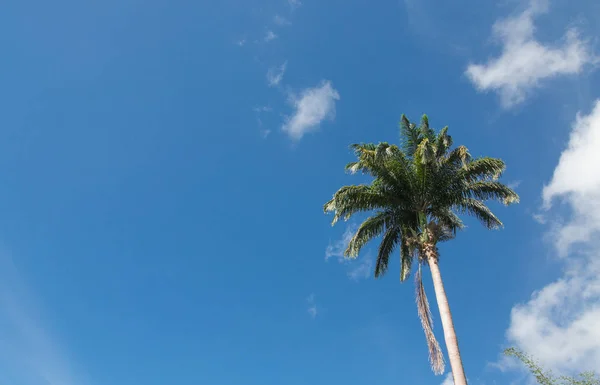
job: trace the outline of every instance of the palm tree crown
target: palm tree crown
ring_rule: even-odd
[[[473,159],[465,146],[452,147],[452,139],[446,126],[437,133],[429,126],[428,118],[424,114],[418,127],[402,115],[400,126],[401,136],[401,146],[384,143],[351,145],[358,160],[348,164],[345,169],[351,173],[361,172],[374,177],[370,184],[344,186],[337,191],[331,200],[324,205],[325,212],[334,212],[333,225],[341,218],[347,220],[353,215],[360,212],[373,212],[359,227],[345,250],[345,257],[356,258],[364,245],[374,238],[381,236],[375,267],[375,277],[379,277],[387,271],[390,254],[399,247],[401,264],[400,278],[403,282],[409,275],[414,261],[420,262],[417,272],[417,301],[420,317],[427,336],[432,366],[435,372],[444,372],[443,356],[432,332],[429,307],[421,281],[420,265],[438,257],[437,243],[451,239],[464,226],[458,214],[467,214],[476,217],[486,228],[493,229],[501,227],[502,223],[483,202],[490,200],[497,200],[507,205],[518,202],[519,197],[513,190],[498,181],[505,168],[504,162],[499,159],[484,157]]]

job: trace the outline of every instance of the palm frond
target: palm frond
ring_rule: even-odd
[[[428,347],[430,364],[432,369],[435,374],[443,374],[445,367],[443,354],[439,344],[433,332],[433,322],[430,309],[429,304],[422,281],[421,268],[420,264],[415,275],[416,295],[416,300],[418,313],[425,335]]]
[[[447,134],[448,128],[447,126],[442,128],[436,138],[436,158],[440,158],[444,156],[453,143],[452,137]]]
[[[430,129],[428,117],[425,113],[421,118],[421,123],[419,128],[421,135],[422,138],[425,138],[432,142],[435,140],[435,133],[434,131],[431,127]]]
[[[391,177],[392,182],[387,182],[391,185],[397,187],[405,187],[411,185],[410,161],[406,156],[403,151],[394,145],[390,145],[386,142],[382,142],[377,145],[375,152],[376,158],[385,169],[386,170],[385,177]],[[382,182],[386,182],[386,178],[380,178]]]
[[[359,171],[372,175],[385,165],[386,160],[393,156],[397,156],[401,154],[401,150],[396,146],[383,142],[378,144],[366,143],[353,144],[349,146],[353,151],[358,161],[348,163],[346,166],[347,171],[353,174]]]
[[[477,218],[486,228],[491,229],[495,229],[499,228],[503,226],[502,222],[498,219],[484,203],[476,199],[470,198],[466,198],[460,203],[456,205],[457,209],[462,212],[473,216]]]
[[[385,229],[385,228],[391,224],[392,218],[389,212],[381,211],[366,219],[359,227],[354,235],[349,242],[344,253],[345,256],[351,258],[356,258],[364,245],[374,238],[380,235]]]
[[[377,278],[383,275],[387,270],[390,256],[393,251],[397,245],[400,239],[401,235],[400,229],[397,227],[389,227],[385,233],[380,244],[377,257],[375,269],[375,277]]]
[[[414,253],[413,253],[406,237],[402,238],[400,251],[401,255],[401,262],[400,281],[403,282],[409,277],[414,257]]]
[[[374,168],[376,169],[380,167],[380,165],[377,161],[376,157],[376,153],[377,145],[370,143],[358,143],[350,145],[350,147],[354,153],[357,158],[357,161],[348,163],[345,168],[345,170],[353,174],[359,171],[371,175],[375,172]]]
[[[519,197],[517,193],[507,186],[499,182],[491,181],[480,181],[467,185],[465,188],[467,194],[479,200],[485,201],[488,200],[496,200],[501,202],[506,205],[519,202]]]
[[[388,195],[384,194],[381,190],[369,185],[351,185],[340,188],[334,195],[333,198],[324,205],[324,212],[334,212],[334,217],[332,220],[332,226],[341,218],[348,220],[354,213],[369,211],[384,208],[394,204],[394,199]]]
[[[429,139],[425,138],[419,144],[415,152],[415,158],[421,163],[425,165],[432,163],[435,158],[435,153],[433,148]]]
[[[414,124],[409,121],[407,117],[403,114],[401,117],[400,127],[401,137],[401,141],[403,149],[407,156],[412,157],[415,152],[417,147],[422,139],[418,128]]]
[[[346,165],[346,170],[353,174],[359,172],[373,176],[378,183],[385,185],[386,188],[396,190],[397,194],[406,197],[411,195],[403,193],[412,186],[410,169],[410,162],[402,151],[397,146],[384,143],[376,144],[354,144],[350,146],[354,151],[358,161],[351,162]]]
[[[442,225],[455,235],[458,230],[463,229],[464,225],[462,221],[451,209],[445,207],[440,209],[433,209],[428,212],[432,217],[436,218],[437,222]]]
[[[456,236],[457,235],[450,230],[451,229],[444,228],[443,233],[442,231],[439,235],[438,233],[437,243],[444,242],[454,239]]]
[[[469,152],[467,147],[461,145],[457,147],[450,152],[447,157],[447,163],[456,167],[466,167],[471,160],[471,156]]]
[[[432,221],[428,223],[427,228],[428,233],[430,234],[429,241],[435,245],[435,244],[453,239],[455,236],[455,229],[447,226],[443,223],[439,221]]]
[[[470,161],[460,173],[460,177],[465,179],[470,182],[482,179],[496,180],[501,176],[505,169],[505,163],[500,159],[487,157],[483,157]]]

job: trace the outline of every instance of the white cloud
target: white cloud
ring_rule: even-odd
[[[570,136],[568,147],[562,154],[551,181],[543,190],[544,207],[550,208],[553,200],[561,198],[570,204],[573,214],[569,221],[557,230],[557,246],[562,254],[567,253],[570,246],[579,242],[587,242],[600,232],[600,100],[598,100],[590,114],[586,116],[578,115]]]
[[[452,385],[454,384],[453,379],[452,372],[449,372],[446,376],[441,384],[442,385]]]
[[[578,262],[575,267],[568,268],[563,277],[535,293],[527,303],[515,306],[511,313],[511,322],[507,335],[510,342],[514,343],[520,348],[540,361],[544,366],[560,372],[578,372],[588,370],[597,370],[600,366],[600,329],[599,325],[600,315],[600,269],[597,262],[591,261]],[[597,254],[589,257],[598,258]]]
[[[243,38],[237,41],[236,42],[237,45],[241,47],[245,45],[246,44],[246,40],[247,39]]]
[[[264,39],[264,42],[269,42],[277,38],[278,37],[272,30],[268,30],[265,35]]]
[[[497,91],[500,96],[502,105],[507,108],[524,101],[528,94],[544,80],[561,75],[579,74],[586,64],[597,61],[586,45],[579,37],[576,29],[570,29],[566,32],[563,42],[555,44],[543,44],[534,37],[534,18],[539,14],[547,11],[547,1],[540,0],[531,2],[529,7],[520,14],[496,22],[493,27],[493,34],[502,44],[502,52],[499,57],[493,58],[484,64],[471,64],[467,67],[466,74],[480,91]]]
[[[313,293],[307,298],[307,302],[308,306],[307,311],[311,317],[311,318],[315,319],[318,314],[318,309],[315,301],[315,297]]]
[[[287,19],[284,17],[280,15],[275,15],[273,20],[276,25],[281,26],[286,26],[291,25],[291,22]]]
[[[36,304],[19,274],[10,257],[0,252],[0,322],[3,326],[0,332],[0,339],[2,343],[0,347],[0,370],[5,378],[12,378],[12,382],[28,385],[38,384],[42,383],[52,385],[80,385],[85,383],[80,377],[75,374],[68,358],[41,320],[40,308]]]
[[[559,372],[569,373],[600,369],[600,240],[597,236],[600,232],[600,176],[597,171],[600,161],[597,151],[600,147],[600,99],[588,116],[578,115],[572,131],[567,149],[563,151],[550,183],[543,189],[545,216],[551,228],[549,235],[566,267],[562,277],[533,294],[528,302],[516,306],[512,309],[510,326],[507,333],[508,341],[535,357],[545,366]],[[558,199],[562,200],[569,212],[568,216],[557,214],[552,205]]]
[[[306,89],[298,95],[291,95],[290,100],[295,109],[294,114],[287,118],[282,128],[292,139],[297,140],[301,139],[306,133],[316,131],[323,120],[334,120],[336,111],[336,101],[340,99],[338,91],[334,89],[329,81],[323,81],[321,84],[313,88]]]
[[[274,67],[271,67],[268,71],[266,76],[269,87],[274,87],[279,85],[282,80],[286,70],[287,65],[287,61],[285,61],[282,65]]]

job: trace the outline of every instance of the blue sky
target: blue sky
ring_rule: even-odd
[[[429,368],[425,341],[416,312],[412,283],[399,284],[397,260],[386,277],[375,281],[370,275],[373,247],[351,263],[340,259],[340,246],[356,221],[332,227],[321,207],[339,186],[366,181],[343,173],[343,166],[352,159],[347,145],[365,141],[398,141],[398,119],[403,112],[416,121],[424,112],[436,128],[448,125],[456,143],[468,145],[472,154],[500,157],[509,165],[504,181],[516,187],[523,203],[507,208],[493,206],[507,228],[489,233],[472,221],[456,240],[442,246],[441,266],[470,383],[501,384],[524,379],[517,367],[499,356],[506,346],[522,347],[559,372],[600,368],[600,257],[597,252],[600,229],[600,156],[600,77],[597,72],[599,27],[592,17],[600,12],[598,2],[553,0],[483,2],[462,0],[443,6],[432,0],[373,2],[291,0],[198,2],[129,0],[94,2],[24,0],[5,4],[0,20],[2,50],[0,144],[0,382],[13,385],[246,384],[448,384],[446,376],[434,377]],[[425,288],[434,299],[428,275]]]

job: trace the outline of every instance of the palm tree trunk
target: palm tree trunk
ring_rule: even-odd
[[[452,318],[439,267],[437,255],[430,255],[428,260],[431,271],[436,297],[441,319],[444,335],[446,345],[454,382],[454,385],[467,385],[466,379],[459,350],[458,343]]]

